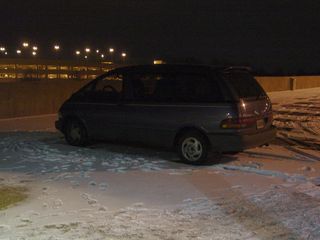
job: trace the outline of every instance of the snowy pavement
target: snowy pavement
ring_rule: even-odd
[[[0,120],[0,180],[0,184],[26,186],[29,190],[29,198],[24,202],[10,208],[0,211],[0,239],[247,239],[320,239],[320,89],[291,91],[270,93],[274,108],[274,123],[278,129],[278,137],[270,146],[252,149],[233,155],[225,155],[215,164],[204,166],[191,166],[179,163],[176,154],[157,149],[102,143],[95,144],[86,148],[69,147],[64,141],[62,135],[55,131],[52,125],[55,115]]]

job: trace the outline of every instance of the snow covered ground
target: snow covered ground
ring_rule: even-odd
[[[53,123],[55,115],[0,120],[0,184],[26,186],[29,190],[29,198],[24,202],[0,212],[0,239],[246,239],[320,239],[320,89],[302,90],[270,93],[274,106],[274,123],[279,130],[277,139],[268,147],[255,148],[233,155],[224,155],[217,164],[206,166],[191,166],[179,163],[175,154],[156,149],[101,143],[85,148],[68,146],[61,135],[54,130]]]

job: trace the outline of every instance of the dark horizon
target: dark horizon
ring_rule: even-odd
[[[252,66],[256,71],[292,73],[320,73],[320,66],[318,60],[320,53],[320,34],[317,27],[320,22],[319,7],[312,1],[281,1],[271,0],[267,2],[260,2],[251,0],[237,1],[155,1],[140,0],[104,1],[52,1],[44,0],[40,2],[35,0],[22,2],[15,0],[1,4],[0,15],[2,23],[0,45],[6,46],[12,53],[24,40],[36,43],[39,47],[39,56],[48,57],[51,50],[50,46],[58,42],[61,46],[61,52],[65,58],[72,56],[74,50],[88,46],[94,46],[100,49],[107,49],[112,46],[119,52],[125,50],[128,54],[128,61],[136,62],[149,63],[156,58],[164,59],[170,62],[180,62],[246,65]]]

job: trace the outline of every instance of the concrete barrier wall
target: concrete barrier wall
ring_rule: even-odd
[[[0,83],[0,118],[6,118],[22,116],[37,115],[57,112],[62,103],[75,91],[88,82],[89,81],[63,80],[45,80],[41,81],[20,82],[8,83]]]
[[[284,76],[278,77],[274,76],[270,76],[262,77],[264,76],[260,76],[256,77],[256,79],[267,92],[276,91],[292,90],[299,89],[309,88],[320,87],[320,76]]]
[[[0,118],[6,118],[24,116],[45,114],[52,113],[56,113],[63,102],[74,92],[89,81],[65,80],[45,80],[41,81],[22,82],[4,83],[0,83]],[[295,86],[298,89],[320,87],[320,76],[297,76],[291,77],[255,77],[258,81],[267,92],[276,91],[290,90]],[[293,80],[296,83],[293,85]]]

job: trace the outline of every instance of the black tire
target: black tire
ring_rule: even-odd
[[[83,146],[87,145],[88,141],[88,137],[86,128],[84,126],[79,120],[75,119],[70,119],[66,124],[64,134],[66,140],[70,145],[77,146]]]
[[[177,147],[177,151],[179,155],[181,160],[186,163],[191,164],[197,165],[206,163],[210,145],[206,137],[198,131],[193,130],[184,133],[178,138]]]

